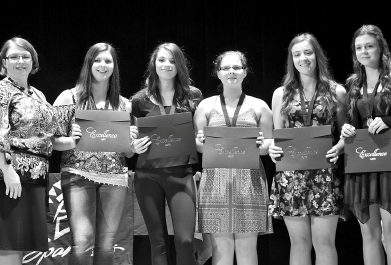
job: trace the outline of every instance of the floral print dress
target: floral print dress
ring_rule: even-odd
[[[343,206],[343,192],[342,183],[336,168],[327,168],[325,169],[299,170],[277,172],[273,180],[270,197],[271,203],[269,206],[269,214],[276,218],[282,218],[283,216],[302,217],[310,216],[310,217],[330,215],[338,215],[342,214]],[[323,105],[322,95],[318,95],[315,101],[313,111],[311,115],[312,126],[331,125],[333,135],[336,128],[336,113],[332,117],[328,117],[328,113]],[[295,128],[304,127],[304,122],[302,113],[300,100],[293,100],[290,105],[290,110],[288,117],[285,121],[285,128]],[[310,103],[306,100],[306,104]]]

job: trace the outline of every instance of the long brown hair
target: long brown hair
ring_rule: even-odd
[[[158,83],[159,85],[159,77],[156,72],[156,60],[158,52],[162,49],[169,51],[172,55],[174,59],[176,68],[177,68],[177,73],[175,77],[174,88],[175,88],[174,101],[178,104],[179,109],[183,108],[188,109],[189,106],[190,88],[192,81],[189,74],[189,64],[183,52],[176,44],[172,43],[164,43],[157,46],[151,55],[149,61],[145,76],[146,77],[141,90],[134,95],[133,98],[140,99],[146,97],[147,94],[152,95],[155,100],[161,104],[163,104],[159,90]]]
[[[371,25],[363,25],[354,33],[351,44],[352,57],[353,61],[353,69],[354,73],[347,79],[346,84],[348,91],[346,98],[346,103],[348,110],[348,117],[353,120],[353,113],[356,103],[356,102],[360,95],[360,90],[367,78],[364,66],[359,63],[356,53],[355,41],[357,37],[364,35],[370,35],[377,39],[381,52],[381,59],[379,63],[379,70],[380,74],[379,79],[383,89],[381,99],[377,107],[382,113],[387,114],[390,112],[391,104],[391,100],[390,81],[391,77],[390,72],[391,63],[390,58],[390,53],[388,45],[381,31],[377,26]]]
[[[312,34],[306,33],[296,35],[289,44],[286,68],[286,73],[284,77],[283,84],[284,87],[283,102],[281,110],[281,114],[284,118],[288,117],[290,110],[290,102],[292,102],[296,93],[296,89],[302,89],[302,86],[300,78],[300,74],[293,64],[292,48],[295,44],[306,41],[311,45],[316,57],[316,74],[318,95],[322,95],[323,103],[328,114],[329,119],[332,118],[337,107],[336,104],[337,100],[336,98],[335,83],[332,79],[328,64],[328,60],[324,52],[316,38]]]
[[[112,75],[110,77],[108,84],[109,86],[107,94],[107,98],[113,109],[114,110],[118,110],[120,103],[120,80],[118,63],[117,54],[115,48],[111,44],[105,43],[97,43],[89,48],[85,57],[83,64],[83,66],[76,84],[77,90],[77,107],[85,109],[92,109],[93,104],[92,92],[91,92],[93,76],[92,75],[91,68],[97,55],[104,51],[109,51],[113,58],[114,67]]]

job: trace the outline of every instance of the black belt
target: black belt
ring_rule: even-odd
[[[23,153],[31,155],[36,156],[43,158],[47,160],[49,159],[49,156],[43,155],[44,154],[39,154],[26,150],[12,146],[11,147],[12,150],[17,152],[19,153]]]

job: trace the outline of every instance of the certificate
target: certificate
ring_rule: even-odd
[[[391,134],[391,130],[383,130],[378,134],[373,135],[368,132],[368,129],[358,129],[355,136],[351,137],[345,139],[345,161],[345,173],[372,172],[376,172],[391,171],[391,162],[390,164],[391,152],[390,142]]]
[[[138,127],[139,133],[138,139],[148,136],[152,142],[148,149],[145,153],[139,155],[137,163],[137,168],[168,167],[198,163],[195,139],[195,135],[193,126],[192,113],[188,112],[180,113],[139,118],[136,119],[136,123]]]
[[[297,128],[275,129],[273,132],[274,136],[275,146],[281,147],[284,153],[281,157],[276,159],[276,171],[317,169],[332,167],[332,163],[326,157],[326,153],[332,148],[331,127],[329,124],[324,126],[316,126]]]
[[[77,151],[86,151],[109,152],[131,152],[130,141],[130,115],[128,112],[116,111],[86,110],[76,110],[75,115],[76,120],[75,121],[80,127],[83,135],[77,143],[76,148]]]
[[[204,127],[205,142],[203,146],[203,159],[202,164],[203,168],[228,168],[251,169],[259,169],[259,150],[256,143],[256,140],[259,135],[260,128],[229,127]]]

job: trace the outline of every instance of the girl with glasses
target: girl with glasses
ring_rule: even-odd
[[[237,265],[258,265],[257,248],[258,234],[265,234],[272,233],[272,224],[267,212],[268,195],[266,173],[259,157],[260,169],[210,168],[204,168],[200,183],[198,208],[199,212],[198,227],[199,232],[211,235],[212,249],[212,265],[225,265],[234,264],[234,252],[236,255]],[[221,127],[231,126],[242,127],[260,127],[261,133],[254,145],[259,144],[260,155],[266,155],[271,139],[265,139],[263,133],[272,135],[272,114],[270,108],[263,100],[243,94],[242,84],[248,72],[247,60],[243,53],[236,51],[228,51],[219,55],[214,62],[214,74],[221,80],[222,90],[220,96],[214,96],[207,98],[201,102],[196,112],[194,122],[198,131],[196,143],[199,152],[203,153],[204,131],[204,126]]]

